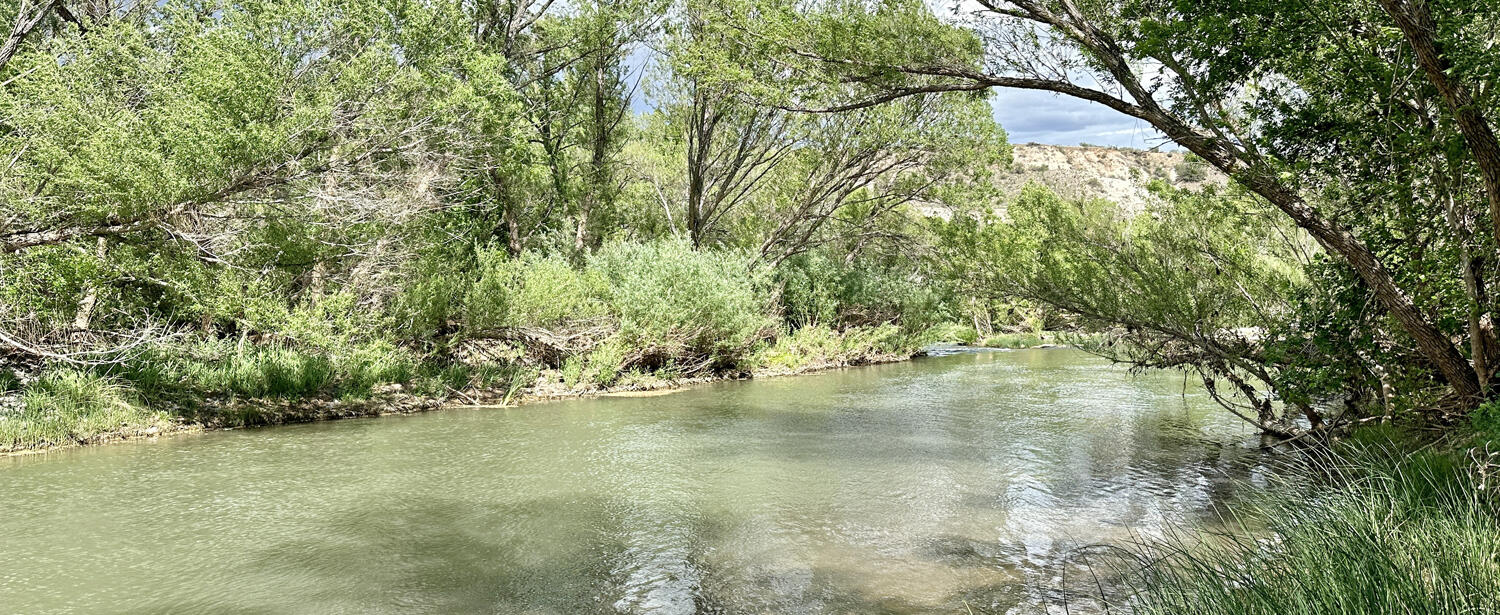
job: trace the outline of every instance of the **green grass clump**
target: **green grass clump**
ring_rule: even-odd
[[[302,348],[286,344],[240,345],[227,341],[211,341],[185,346],[161,347],[122,366],[111,366],[107,372],[130,383],[138,390],[149,394],[230,395],[238,397],[291,399],[318,396],[367,398],[377,386],[388,383],[408,383],[418,374],[418,362],[410,353],[385,342],[333,348]]]
[[[1359,444],[1334,461],[1309,464],[1304,473],[1318,476],[1299,486],[1281,485],[1246,512],[1245,527],[1264,525],[1264,530],[1199,536],[1190,543],[1182,537],[1150,546],[1137,553],[1142,572],[1132,576],[1134,612],[1151,614],[1240,615],[1412,613],[1417,614],[1500,613],[1500,523],[1494,484],[1482,485],[1464,451],[1396,452],[1409,449],[1387,444]]]
[[[22,409],[18,412],[0,415],[0,450],[18,450],[91,441],[107,435],[165,426],[169,421],[164,414],[147,410],[141,406],[128,386],[97,374],[69,369],[49,371],[25,388],[22,397]]]

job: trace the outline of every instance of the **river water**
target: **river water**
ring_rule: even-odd
[[[807,376],[712,384],[664,395],[616,397],[224,432],[0,460],[0,613],[445,613],[976,613],[1089,612],[1087,574],[1079,572],[1080,546],[1147,538],[1182,523],[1207,520],[1233,499],[1236,484],[1263,474],[1255,437],[1174,373],[1133,374],[1075,350],[969,352]]]

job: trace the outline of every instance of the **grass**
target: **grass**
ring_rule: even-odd
[[[106,373],[123,379],[153,397],[176,393],[225,395],[234,397],[291,399],[317,396],[356,399],[368,397],[379,384],[410,382],[418,372],[418,361],[407,353],[387,344],[374,344],[335,350],[302,349],[278,344],[242,347],[231,343],[215,341],[182,347],[163,347],[121,366],[111,366]]]
[[[20,450],[94,441],[124,432],[139,431],[168,426],[171,422],[164,413],[146,410],[126,384],[96,374],[69,369],[49,371],[24,390],[20,411],[0,415],[0,451]]]
[[[1150,614],[1241,615],[1410,613],[1415,614],[1500,613],[1500,517],[1492,467],[1485,483],[1469,448],[1419,449],[1388,441],[1345,446],[1337,457],[1308,462],[1299,479],[1283,481],[1245,511],[1238,531],[1175,537],[1139,548],[1134,554],[1136,571],[1125,575],[1134,612]]]

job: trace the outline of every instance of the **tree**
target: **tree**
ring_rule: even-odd
[[[834,2],[809,11],[791,11],[760,32],[809,74],[864,84],[865,92],[831,108],[855,108],[928,92],[1012,88],[1041,90],[1097,103],[1148,123],[1279,210],[1357,277],[1391,321],[1393,333],[1409,341],[1419,362],[1433,367],[1459,407],[1472,408],[1488,395],[1496,363],[1492,327],[1495,239],[1500,219],[1475,203],[1485,197],[1493,204],[1493,88],[1477,87],[1492,80],[1497,52],[1473,34],[1497,23],[1497,7],[1485,2],[1381,2],[1379,6],[1316,1],[1292,9],[1279,2],[1163,2],[1076,3],[1069,0],[981,0],[972,11],[959,4],[955,13],[973,35],[945,46],[927,34],[937,27],[929,19],[891,19],[905,3]],[[822,34],[829,20],[842,23],[838,38]],[[925,40],[922,46],[877,44],[888,40]],[[1462,304],[1444,302],[1449,287],[1461,292]],[[1412,225],[1424,219],[1444,222],[1434,229]],[[971,56],[976,45],[984,50],[982,62]],[[1454,315],[1469,326],[1454,330]]]

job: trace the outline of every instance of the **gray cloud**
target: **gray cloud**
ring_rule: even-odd
[[[1033,142],[1062,145],[1076,145],[1083,143],[1141,148],[1177,149],[1170,142],[1163,145],[1164,137],[1144,122],[1119,113],[1101,105],[1064,96],[1029,90],[997,89],[991,100],[995,118],[1007,132],[1011,143]]]

